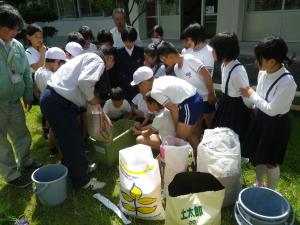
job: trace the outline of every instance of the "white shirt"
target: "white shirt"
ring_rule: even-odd
[[[198,59],[204,64],[205,68],[209,70],[213,70],[214,66],[214,62],[213,53],[212,55],[213,50],[209,45],[205,44],[206,45],[202,48],[197,50],[193,49],[187,51],[187,54],[190,54],[194,56]],[[211,74],[212,76],[212,73]]]
[[[54,73],[51,78],[47,84],[54,88],[56,92],[65,98],[69,100],[75,104],[80,107],[86,105],[86,102],[92,100],[94,97],[94,87],[95,83],[99,80],[104,71],[105,67],[103,60],[99,56],[94,53],[86,53],[73,58],[59,68],[59,70]]]
[[[187,54],[191,52],[192,50],[192,48],[183,48],[181,52],[181,54]]]
[[[131,109],[130,105],[127,100],[123,100],[123,104],[118,108],[115,107],[111,99],[110,99],[106,101],[103,107],[103,112],[105,112],[110,119],[117,119],[123,116],[123,115],[131,113]]]
[[[115,27],[110,30],[111,34],[112,32],[114,44],[113,47],[120,48],[124,46],[121,36],[121,34],[118,30],[117,27]],[[137,39],[135,42],[135,44],[141,47],[143,47],[143,45],[140,39],[139,33],[138,32]],[[131,27],[127,25],[126,25],[126,27]]]
[[[83,54],[89,52],[93,52],[97,51],[97,46],[95,44],[91,43],[90,44],[89,48],[85,49],[82,50],[82,52]]]
[[[133,52],[134,48],[134,46],[130,49],[129,50],[126,46],[125,48],[126,52],[131,56]]]
[[[160,138],[162,141],[164,137],[171,136],[175,137],[176,135],[175,128],[170,111],[167,109],[163,109],[158,113],[160,114],[156,115],[152,123],[151,128],[159,133]]]
[[[27,48],[25,52],[30,66],[33,64],[34,64],[38,63],[40,58],[40,54],[39,51],[32,47],[28,47],[30,48]]]
[[[250,86],[248,76],[244,66],[240,65],[240,66],[235,67],[231,74],[230,79],[228,85],[228,96],[233,97],[241,97],[240,92],[240,88],[245,88]],[[231,60],[225,67],[222,63],[221,70],[222,76],[221,89],[224,94],[225,92],[225,88],[227,79],[230,71],[233,67],[235,65],[239,63],[241,63],[237,60]],[[246,98],[242,98],[246,106],[251,107],[252,103]]]
[[[48,69],[41,67],[35,72],[34,76],[35,78],[35,83],[40,91],[41,93],[46,89],[47,85],[47,81],[50,80],[51,77],[54,73]]]
[[[165,76],[166,74],[165,64],[164,66],[163,64],[159,66],[157,63],[155,66],[150,69],[152,69],[154,74],[153,74],[155,78],[157,78],[161,76]],[[160,66],[159,67],[159,68],[156,67]]]
[[[208,90],[206,86],[203,78],[199,73],[199,71],[204,65],[200,60],[189,54],[185,54],[183,57],[183,61],[181,67],[177,64],[175,64],[174,69],[176,76],[182,79],[187,81],[195,87],[196,87],[198,93],[202,96],[203,100],[203,101],[207,101],[208,95]]]
[[[154,80],[152,88],[150,92],[151,97],[153,98],[162,105],[164,105],[168,102],[170,101],[174,104],[178,104],[182,103],[185,99],[189,98],[195,95],[197,91],[195,87],[194,87],[186,81],[176,77],[172,76],[162,76]]]
[[[137,94],[132,100],[132,103],[138,107],[136,108],[144,113],[144,117],[146,117],[148,113],[148,110],[147,105],[144,99],[142,94],[141,93]]]
[[[297,86],[292,75],[287,75],[280,79],[275,85],[270,92],[268,96],[268,100],[269,101],[265,100],[266,94],[270,87],[275,81],[278,78],[283,74],[289,72],[284,66],[276,72],[271,74],[267,74],[266,71],[260,71],[258,77],[258,83],[257,87],[256,92],[250,96],[250,101],[259,109],[265,113],[270,116],[274,116],[287,113],[290,109],[293,100],[296,92]]]

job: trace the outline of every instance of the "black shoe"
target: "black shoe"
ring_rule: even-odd
[[[21,176],[11,181],[7,182],[9,184],[17,188],[24,188],[28,186],[32,183],[32,181],[30,177],[31,176],[25,176],[21,175]]]
[[[58,154],[58,149],[57,148],[53,148],[49,150],[49,157],[52,158],[56,157]]]
[[[39,163],[34,161],[31,165],[25,167],[24,169],[27,170],[35,170],[43,166],[43,164]]]

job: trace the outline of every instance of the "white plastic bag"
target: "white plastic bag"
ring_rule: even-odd
[[[189,151],[193,151],[191,145],[187,142],[181,139],[174,137],[168,136],[163,139],[162,142],[160,149],[162,160],[163,161],[165,165],[164,170],[164,190],[166,195],[168,192],[168,186],[172,181],[176,174],[181,173],[179,172],[184,172],[187,170],[188,164]]]
[[[146,145],[139,144],[119,151],[119,161],[120,183],[120,208],[125,214],[146,220],[164,220],[165,216],[161,201],[161,180],[158,162],[153,156],[151,148]]]
[[[104,142],[107,142],[111,141],[112,137],[112,124],[109,118],[102,110],[101,106],[99,105],[92,105],[88,104],[86,117],[87,129],[88,133],[93,139]]]
[[[216,128],[214,129],[206,129],[204,133],[203,138],[197,149],[197,171],[202,172],[207,172],[215,176],[222,184],[225,188],[225,198],[222,206],[227,206],[233,204],[236,200],[241,189],[241,160],[240,145],[238,135],[232,130],[228,128]]]

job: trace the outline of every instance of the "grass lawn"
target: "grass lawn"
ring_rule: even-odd
[[[92,193],[84,190],[74,190],[69,184],[68,191],[68,198],[61,206],[53,208],[46,207],[40,204],[33,191],[33,186],[22,190],[16,189],[5,184],[0,176],[0,225],[13,224],[13,218],[24,217],[28,219],[30,225],[99,225],[122,224],[122,222],[109,210],[100,204],[92,197]],[[300,136],[300,113],[292,112],[291,116],[293,123],[293,127],[292,136],[289,145],[285,163],[281,168],[281,179],[277,189],[281,193],[289,200],[296,212],[296,224],[300,224]],[[33,107],[30,113],[26,113],[27,119],[27,123],[33,139],[31,153],[34,159],[43,163],[57,163],[59,158],[49,159],[46,141],[42,138],[42,131],[40,123],[40,115],[38,107]],[[91,174],[107,183],[108,185],[100,192],[117,204],[119,199],[118,170],[117,166],[110,168],[99,165],[97,172]],[[255,176],[253,167],[249,166],[243,169],[243,178],[246,186],[251,186],[254,182]],[[234,224],[233,213],[232,207],[222,209],[222,225],[229,225]],[[133,220],[133,224],[137,224],[154,225],[163,224],[163,222],[153,222],[149,221]]]

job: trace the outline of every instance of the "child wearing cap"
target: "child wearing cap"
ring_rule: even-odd
[[[39,68],[35,73],[35,85],[34,89],[36,90],[35,93],[39,96],[46,89],[47,85],[47,81],[50,80],[50,79],[54,72],[55,72],[59,69],[61,65],[65,63],[66,59],[66,55],[64,51],[61,49],[57,47],[52,47],[47,50],[45,54],[45,61],[44,66]],[[47,121],[46,120],[44,116],[42,114],[42,124],[44,131],[45,138],[48,139],[48,142],[50,157],[54,157],[58,152],[58,151],[55,144],[55,140],[52,131],[48,127]],[[47,132],[48,134],[49,132],[48,137],[47,136]]]
[[[176,77],[170,76],[162,76],[158,78],[154,79],[153,76],[153,71],[148,67],[143,66],[136,70],[133,76],[133,80],[130,85],[138,85],[139,90],[144,96],[147,94],[170,111],[176,132],[176,135],[178,138],[187,139],[191,144],[195,151],[199,142],[199,138],[192,132],[198,119],[201,116],[203,108],[203,102],[202,98],[198,93],[195,87],[186,81]]]
[[[154,98],[150,97],[150,93],[145,96],[145,101],[147,105],[148,110],[153,113],[157,113],[152,123],[149,128],[144,130],[140,131],[140,135],[137,137],[136,141],[138,144],[142,144],[149,145],[152,149],[157,150],[159,151],[161,142],[162,141],[164,137],[171,136],[176,136],[175,129],[172,119],[172,117],[169,110],[165,108],[161,104],[157,102]]]
[[[123,90],[119,87],[115,87],[117,88],[112,88],[110,94],[110,99],[106,101],[103,107],[103,110],[111,120],[115,121],[122,118],[127,117],[131,114],[131,109],[130,105],[126,99],[125,101]]]
[[[66,44],[65,48],[66,54],[66,58],[69,60],[81,54],[82,54],[83,50],[82,46],[79,44],[75,42],[70,42]]]

